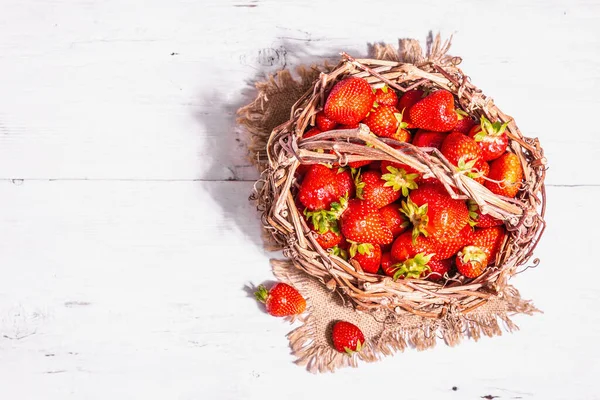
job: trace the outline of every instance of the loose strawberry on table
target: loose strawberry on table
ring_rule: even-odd
[[[338,352],[350,354],[360,351],[365,343],[364,333],[355,325],[346,321],[337,321],[333,327],[332,332],[332,340],[334,347]]]
[[[267,290],[265,286],[259,285],[255,294],[257,300],[265,304],[265,307],[268,313],[274,316],[288,316],[300,314],[304,312],[306,308],[306,301],[298,291],[293,287],[285,283],[276,283],[270,290]]]
[[[480,124],[473,127],[468,133],[469,136],[473,138],[480,148],[483,160],[488,161],[496,159],[502,155],[506,151],[508,143],[508,137],[506,133],[507,123],[496,122],[492,123],[484,116],[482,116]]]
[[[332,89],[325,103],[324,112],[325,116],[329,119],[343,125],[350,125],[357,124],[366,117],[373,105],[375,99],[375,95],[367,81],[361,78],[351,77],[338,82]]]
[[[496,194],[512,198],[516,196],[521,187],[523,176],[523,170],[520,162],[518,156],[513,153],[506,153],[490,163],[490,171],[488,175],[489,180],[485,181],[485,186],[491,191]]]
[[[409,115],[411,123],[416,127],[423,129],[432,131],[445,132],[452,130],[456,126],[458,119],[455,110],[453,94],[446,90],[437,90],[419,101],[410,108]]]
[[[349,249],[350,260],[355,260],[366,273],[377,273],[380,266],[382,253],[380,245],[376,244],[352,242]]]

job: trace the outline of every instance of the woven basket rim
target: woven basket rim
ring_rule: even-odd
[[[510,277],[518,273],[517,268],[528,262],[545,228],[544,216],[546,203],[544,182],[546,161],[539,140],[524,137],[513,119],[504,113],[470,81],[458,66],[461,59],[445,55],[446,47],[441,50],[444,54],[414,62],[374,59],[355,59],[344,52],[339,64],[329,71],[322,72],[311,88],[292,107],[289,120],[272,131],[267,144],[268,166],[263,173],[256,195],[263,208],[263,224],[284,248],[284,254],[292,260],[295,266],[317,278],[331,289],[337,289],[359,309],[386,307],[400,313],[407,312],[426,317],[440,317],[450,312],[465,314],[484,304],[493,296],[500,296]],[[504,220],[508,233],[494,268],[488,268],[484,274],[475,279],[446,281],[442,284],[422,279],[410,279],[393,281],[390,277],[362,272],[359,268],[323,250],[316,241],[296,206],[292,193],[295,183],[294,172],[301,163],[336,162],[343,166],[350,162],[367,159],[402,162],[424,173],[436,176],[455,198],[469,197],[476,201],[483,212]],[[508,122],[509,149],[518,156],[524,171],[525,186],[516,199],[502,198],[456,170],[437,149],[422,149],[410,144],[374,137],[363,124],[359,128],[328,131],[303,140],[302,134],[310,124],[314,126],[314,116],[324,105],[325,95],[335,83],[348,76],[364,77],[374,89],[386,84],[402,92],[422,86],[448,90],[453,93],[458,105],[472,117],[484,116],[493,121]],[[315,151],[317,149],[333,150],[333,154]]]

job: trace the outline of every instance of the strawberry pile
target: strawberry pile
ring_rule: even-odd
[[[343,166],[332,164],[301,165],[296,172],[299,186],[295,196],[297,205],[319,245],[335,256],[343,258],[365,273],[388,275],[396,279],[417,278],[443,282],[458,273],[467,278],[478,277],[494,264],[506,235],[503,222],[480,212],[475,201],[454,200],[437,179],[424,176],[407,165],[386,161],[359,161]],[[514,198],[522,187],[523,171],[518,157],[508,150],[507,124],[492,122],[483,117],[477,122],[457,106],[452,92],[441,89],[428,91],[416,89],[401,94],[386,86],[374,89],[363,78],[349,77],[338,82],[329,93],[323,109],[315,115],[315,124],[304,132],[303,139],[331,130],[356,128],[361,124],[368,126],[372,134],[400,142],[408,142],[418,147],[438,149],[457,171],[475,180],[499,196]]]

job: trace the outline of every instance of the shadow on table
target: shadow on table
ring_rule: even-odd
[[[221,208],[226,219],[237,226],[258,248],[263,248],[260,229],[259,214],[249,202],[248,198],[251,194],[253,184],[259,176],[257,171],[248,158],[247,146],[248,138],[243,130],[236,122],[236,113],[239,108],[250,103],[256,98],[257,92],[254,86],[255,82],[262,81],[279,70],[302,64],[307,65],[322,63],[327,60],[334,65],[339,61],[339,50],[327,50],[310,40],[283,40],[278,47],[270,49],[265,64],[264,57],[265,49],[260,50],[256,65],[252,66],[256,71],[253,77],[245,82],[236,95],[225,99],[219,87],[220,82],[215,82],[211,93],[202,93],[200,111],[194,116],[201,127],[199,131],[204,139],[202,149],[212,149],[209,160],[203,160],[201,164],[209,166],[203,171],[202,180],[217,181],[207,186],[208,193]],[[274,122],[273,127],[286,121],[284,120]],[[373,45],[369,43],[368,48],[370,53]],[[357,58],[365,55],[353,53]],[[230,183],[236,181],[239,185]]]

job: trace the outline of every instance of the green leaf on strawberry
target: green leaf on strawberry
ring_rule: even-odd
[[[369,243],[358,243],[354,241],[348,240],[347,240],[351,245],[349,249],[350,256],[351,258],[355,257],[357,253],[363,255],[371,255],[371,253],[374,249],[373,245]]]
[[[404,197],[409,196],[409,190],[413,190],[419,187],[415,181],[419,175],[415,173],[411,174],[407,173],[404,169],[399,169],[392,166],[388,166],[387,169],[389,173],[382,175],[381,179],[385,180],[386,182],[384,186],[392,187],[396,191],[401,190]]]
[[[394,274],[393,279],[396,280],[401,277],[408,278],[417,278],[421,277],[423,273],[430,270],[428,264],[431,259],[433,255],[428,255],[424,253],[420,253],[411,258],[408,259],[402,263],[394,265],[394,267],[398,268]]]
[[[418,206],[408,197],[406,201],[402,201],[401,206],[401,211],[408,219],[412,223],[413,227],[412,236],[413,244],[419,235],[419,234],[423,234],[426,238],[429,234],[426,228],[427,228],[429,222],[428,211],[428,203],[421,205],[423,206]]]

